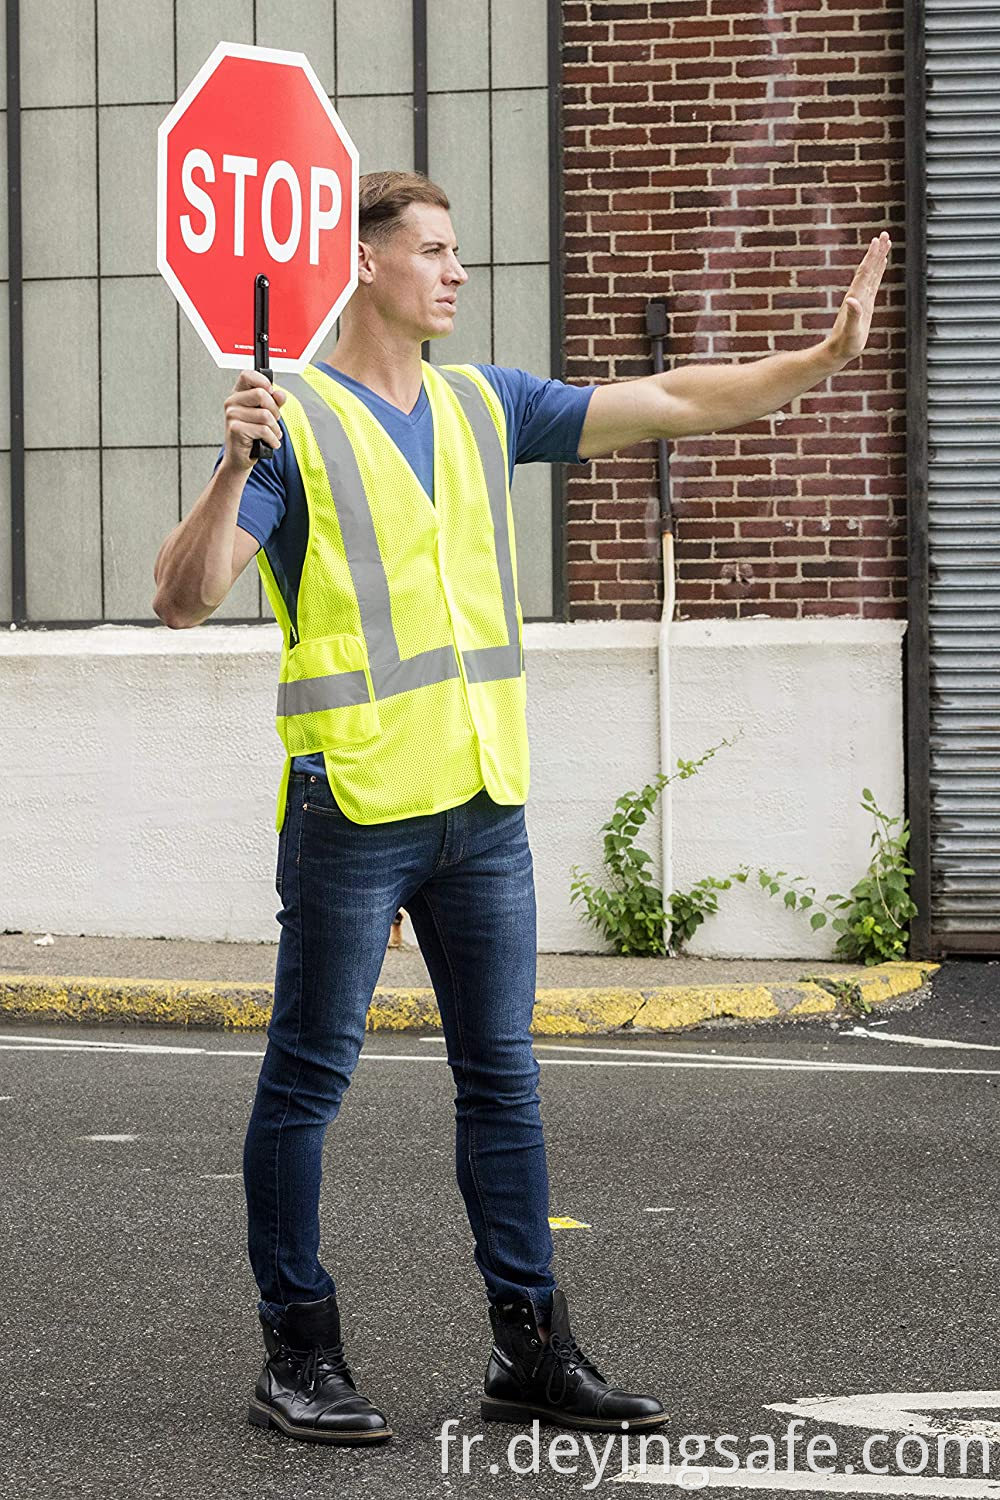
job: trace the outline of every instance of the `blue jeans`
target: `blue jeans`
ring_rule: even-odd
[[[456,1095],[456,1170],[474,1239],[474,1256],[491,1302],[527,1294],[546,1323],[551,1310],[553,1244],[548,1219],[548,1176],[537,1088],[539,1070],[529,1035],[536,981],[536,920],[533,866],[522,807],[495,804],[484,789],[467,802],[444,812],[361,826],[342,813],[325,778],[293,772],[279,841],[276,888],[282,902],[272,1017],[243,1154],[250,1262],[261,1294],[260,1313],[275,1319],[287,1303],[322,1299],[336,1291],[334,1280],[318,1259],[322,1152],[327,1127],[337,1115],[361,1051],[369,1006],[398,908],[408,911],[436,993]]]

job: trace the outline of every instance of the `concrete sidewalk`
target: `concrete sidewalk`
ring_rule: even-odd
[[[903,996],[914,997],[938,966],[929,962],[883,964],[867,968],[830,962],[680,958],[625,958],[593,954],[539,954],[533,1032],[548,1035],[672,1032],[712,1021],[769,1021],[838,1013],[855,1013]],[[140,1023],[247,1031],[263,1030],[271,1012],[276,945],[53,935],[53,942],[38,946],[38,933],[0,933],[0,1020]],[[369,1013],[368,1030],[438,1030],[441,1025],[431,982],[418,948],[407,946],[388,949]]]

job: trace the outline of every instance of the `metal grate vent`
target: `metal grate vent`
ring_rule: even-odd
[[[928,486],[932,924],[943,948],[1000,948],[1000,9],[995,5],[927,0],[925,11]]]

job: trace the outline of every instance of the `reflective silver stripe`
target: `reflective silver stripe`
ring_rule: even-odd
[[[454,647],[450,644],[445,646],[430,649],[415,656],[389,665],[370,663],[376,698],[387,697],[397,693],[459,677],[460,673]]]
[[[279,683],[276,712],[278,717],[316,712],[329,709],[369,702],[369,690],[364,672],[356,670],[295,681]]]
[[[377,662],[398,663],[400,659],[391,619],[389,586],[379,551],[373,520],[356,457],[344,426],[337,414],[300,374],[286,377],[283,383],[302,404],[320,450],[328,476],[360,611],[363,634],[367,643],[370,667]]]
[[[458,398],[472,430],[483,466],[493,521],[496,553],[502,593],[509,656],[496,656],[497,650],[503,652],[505,648],[486,648],[462,652],[469,680],[482,681],[494,678],[520,675],[520,653],[518,641],[518,627],[512,557],[512,540],[508,529],[506,474],[508,458],[484,397],[472,378],[456,370],[440,369],[440,373]],[[490,671],[491,658],[497,667],[503,666],[506,670]],[[470,657],[477,659],[470,667]]]
[[[328,474],[349,568],[358,602],[376,700],[461,676],[454,645],[437,647],[402,660],[392,623],[389,587],[357,459],[341,418],[301,375],[287,375],[281,383],[300,401],[310,425]],[[507,523],[506,457],[495,425],[482,395],[471,378],[459,372],[439,370],[461,403],[480,453],[489,497],[509,645],[462,652],[468,681],[480,682],[519,676],[522,670],[509,531]],[[307,680],[312,687],[323,682],[335,683],[364,674],[345,673]],[[279,693],[279,713],[314,711],[310,708],[281,708],[291,700]],[[319,705],[327,708],[361,700],[351,697]],[[287,688],[297,688],[305,684],[283,684]]]
[[[468,681],[481,682],[521,676],[521,652],[520,643],[516,641],[513,645],[478,649],[462,652]]]
[[[445,647],[433,648],[409,658],[388,662],[369,661],[369,665],[376,699],[458,677],[460,673],[454,649],[451,645]]]
[[[328,474],[349,567],[356,592],[376,700],[461,675],[453,647],[435,648],[401,660],[392,623],[388,583],[356,457],[340,417],[301,375],[289,375],[282,383],[301,402],[315,437]]]

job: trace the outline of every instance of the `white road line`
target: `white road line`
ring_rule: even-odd
[[[717,1064],[735,1065],[756,1063],[800,1069],[834,1070],[843,1069],[849,1070],[859,1065],[828,1059],[816,1059],[769,1057],[753,1054],[731,1054],[715,1051],[708,1052],[657,1048],[614,1047],[583,1044],[562,1044],[536,1041],[533,1046],[536,1053],[544,1051],[559,1051],[580,1054],[593,1053],[632,1057],[673,1058],[687,1060],[702,1060]],[[874,1064],[866,1066],[882,1067]]]
[[[36,1037],[13,1034],[0,1034],[0,1042],[13,1043],[32,1048],[47,1047],[63,1050],[76,1048],[93,1050],[126,1051],[139,1049],[175,1052],[200,1052],[204,1050],[198,1047],[164,1044],[146,1044],[124,1041],[112,1041],[87,1038],[83,1039],[66,1037]]]
[[[622,1059],[581,1057],[563,1058],[542,1057],[538,1060],[544,1066],[640,1067],[676,1069],[716,1069],[735,1072],[772,1071],[788,1073],[824,1072],[843,1076],[849,1073],[987,1076],[1000,1076],[1000,1069],[951,1068],[896,1064],[840,1063],[815,1063],[811,1061],[757,1061],[738,1058],[706,1061],[688,1061],[685,1054],[678,1054],[678,1060],[669,1057],[662,1062],[628,1057]],[[396,1061],[429,1061],[428,1054],[382,1054],[361,1052],[361,1059]],[[444,1062],[444,1058],[433,1059]]]
[[[666,1068],[683,1070],[716,1069],[721,1071],[848,1074],[966,1076],[1000,1076],[1000,1070],[965,1067],[953,1068],[922,1065],[828,1062],[805,1059],[762,1059],[738,1056],[726,1057],[699,1054],[656,1052],[639,1058],[629,1051],[608,1048],[605,1056],[540,1057],[540,1063],[546,1066]],[[104,1048],[115,1053],[217,1056],[259,1058],[264,1056],[264,1050],[236,1049],[210,1049],[198,1047],[131,1043],[110,1044],[73,1041],[63,1044],[53,1040],[42,1042],[0,1043],[0,1050],[72,1053],[76,1055]],[[428,1053],[407,1054],[399,1053],[383,1054],[362,1050],[360,1060],[397,1062],[446,1063],[446,1056]]]
[[[799,1068],[833,1069],[852,1068],[855,1064],[839,1062],[832,1059],[805,1059],[770,1057],[753,1054],[732,1054],[715,1051],[709,1052],[655,1048],[649,1049],[546,1043],[535,1043],[535,1051],[555,1051],[577,1053],[581,1052],[634,1057],[668,1058],[702,1060],[714,1063],[747,1064],[762,1063]]]
[[[212,1049],[204,1048],[198,1050],[205,1056],[225,1056],[262,1058],[265,1054],[264,1049],[251,1051],[246,1049]]]
[[[92,1134],[80,1137],[79,1139],[97,1142],[128,1142],[135,1141],[138,1137],[132,1134]]]
[[[144,1045],[136,1044],[111,1048],[96,1045],[92,1047],[79,1043],[69,1043],[65,1045],[36,1042],[14,1044],[0,1041],[0,1050],[8,1050],[16,1052],[37,1052],[60,1053],[70,1055],[80,1055],[84,1053],[103,1053],[107,1055],[123,1055],[133,1053],[165,1054],[239,1055],[264,1056],[263,1052],[257,1053],[242,1053],[231,1051],[213,1054],[206,1054],[205,1049],[198,1048]]]
[[[877,1032],[857,1026],[838,1034],[847,1037],[857,1036],[867,1039],[900,1043],[929,1048],[971,1050],[983,1050],[991,1052],[1000,1052],[1000,1045],[967,1042],[940,1038],[932,1038],[885,1032]]]
[[[771,1495],[781,1492],[816,1494],[922,1497],[940,1497],[945,1500],[992,1500],[1000,1496],[1000,1483],[983,1478],[948,1478],[931,1475],[870,1475],[862,1473],[825,1473],[720,1469],[699,1469],[699,1476],[707,1476],[707,1483],[694,1488],[690,1469],[684,1482],[678,1476],[679,1470],[650,1465],[643,1474],[637,1464],[623,1474],[615,1475],[612,1482],[667,1486],[687,1494],[700,1493],[702,1488],[723,1489],[737,1492],[764,1491]]]

